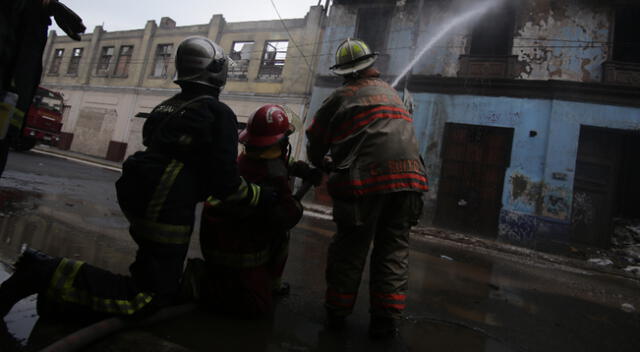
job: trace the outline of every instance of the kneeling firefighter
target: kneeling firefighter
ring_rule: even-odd
[[[273,295],[288,293],[289,285],[280,281],[288,255],[289,230],[295,226],[301,218],[303,210],[299,200],[292,193],[290,182],[292,177],[299,177],[317,186],[322,181],[322,171],[312,168],[304,162],[290,160],[291,148],[288,137],[295,129],[283,107],[268,104],[261,107],[250,116],[247,126],[240,134],[240,141],[244,146],[244,151],[238,158],[238,164],[241,175],[251,182],[275,189],[278,199],[267,211],[244,214],[236,206],[223,203],[212,197],[205,203],[200,232],[201,249],[205,260],[206,273],[200,294],[203,301],[215,310],[250,316],[264,314],[273,310]]]
[[[174,303],[180,287],[184,263],[193,227],[196,203],[212,196],[227,202],[252,208],[265,206],[274,201],[272,192],[249,183],[239,176],[236,160],[238,139],[236,117],[229,107],[217,99],[226,81],[228,62],[221,48],[205,37],[189,37],[179,45],[176,56],[177,82],[182,91],[154,108],[143,126],[143,142],[147,149],[132,155],[124,162],[122,177],[115,183],[120,207],[130,223],[130,234],[138,246],[135,260],[130,267],[130,276],[117,275],[76,260],[50,257],[28,249],[18,261],[16,273],[2,284],[0,291],[0,313],[3,317],[18,300],[30,294],[38,293],[38,309],[40,314],[83,316],[101,318],[107,315],[134,315]]]

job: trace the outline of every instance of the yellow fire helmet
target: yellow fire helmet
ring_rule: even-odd
[[[353,38],[348,38],[339,45],[335,55],[335,65],[331,66],[329,70],[338,75],[346,75],[355,73],[371,66],[376,60],[378,53],[372,51],[364,41]]]

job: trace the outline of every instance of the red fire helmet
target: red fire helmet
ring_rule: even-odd
[[[281,106],[273,104],[267,104],[259,108],[249,117],[246,128],[240,133],[239,138],[240,142],[246,145],[261,147],[265,147],[275,144],[286,136],[294,132],[295,128],[290,122],[285,110]]]

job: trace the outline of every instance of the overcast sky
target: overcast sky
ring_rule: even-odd
[[[144,28],[146,21],[154,19],[159,23],[160,18],[167,16],[175,20],[178,26],[209,23],[212,14],[223,14],[227,22],[279,19],[270,0],[178,0],[174,1],[158,0],[107,0],[103,1],[89,0],[60,0],[66,5],[81,16],[87,28],[87,33],[91,33],[96,25],[104,24],[104,30],[112,31]],[[318,4],[319,0],[273,0],[282,18],[300,18],[305,16],[311,6]],[[55,20],[52,27],[60,36],[65,34],[55,25]],[[326,2],[322,0],[322,5]]]

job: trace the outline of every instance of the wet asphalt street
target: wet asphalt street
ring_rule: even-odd
[[[412,236],[410,289],[408,307],[400,338],[391,342],[371,342],[366,335],[368,320],[367,274],[364,278],[356,309],[342,333],[329,332],[324,327],[323,299],[325,254],[333,229],[333,222],[307,215],[293,232],[289,259],[284,278],[291,283],[291,295],[280,300],[272,317],[256,320],[248,320],[197,311],[151,327],[120,333],[89,347],[91,351],[466,351],[640,351],[640,314],[627,308],[640,309],[640,281],[624,276],[554,263],[524,254],[518,255],[488,250],[422,235]],[[69,256],[124,274],[135,251],[134,242],[128,237],[126,220],[121,214],[116,201],[114,183],[120,175],[116,172],[30,152],[11,154],[5,173],[0,181],[0,262],[14,262],[22,242],[55,256]],[[35,296],[18,303],[5,319],[6,328],[0,325],[0,351],[38,350],[80,326],[39,321],[35,309]],[[198,240],[194,236],[190,256],[199,257]],[[8,276],[8,269],[1,266],[0,282]]]

